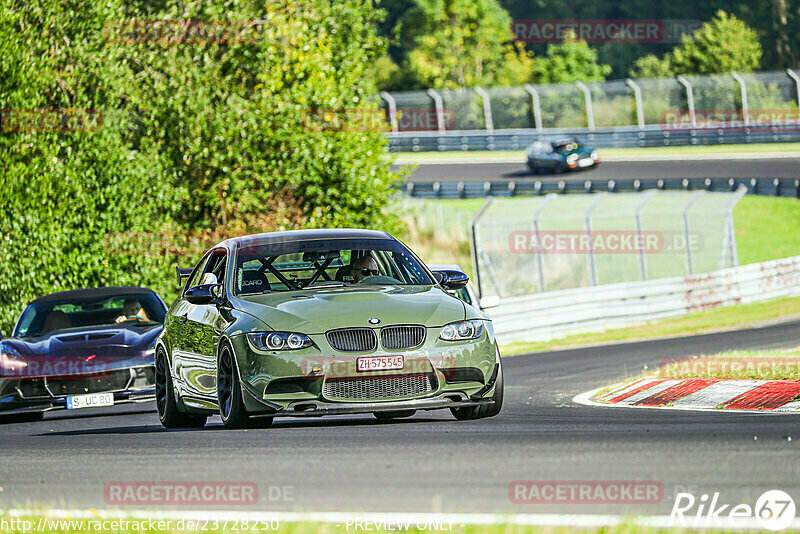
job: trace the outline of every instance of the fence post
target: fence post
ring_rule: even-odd
[[[689,110],[690,117],[690,121],[693,128],[697,128],[695,109],[693,94],[693,89],[691,84],[684,76],[680,75],[676,77],[676,80],[684,86],[686,90],[687,102]]]
[[[428,89],[427,93],[432,99],[434,103],[436,111],[437,119],[437,123],[438,131],[442,132],[446,131],[444,115],[443,102],[441,95],[437,92],[432,89]]]
[[[534,121],[535,127],[538,132],[541,132],[543,128],[542,125],[541,112],[540,99],[538,91],[530,84],[525,84],[524,87],[525,91],[529,93],[531,97],[532,101],[532,108],[534,117]]]
[[[484,117],[485,127],[487,131],[493,131],[493,120],[491,106],[490,96],[482,87],[477,87],[473,90],[480,96],[482,100]]]
[[[635,104],[636,108],[637,118],[637,122],[640,129],[645,129],[645,123],[643,105],[640,87],[630,77],[625,80],[626,85],[632,89],[634,93]]]
[[[588,129],[591,131],[595,129],[592,98],[591,93],[588,87],[582,82],[579,81],[574,83],[576,83],[577,87],[583,91],[584,95]]]
[[[481,207],[471,219],[469,229],[469,235],[471,246],[471,258],[475,282],[475,286],[478,296],[479,302],[483,295],[481,284],[479,262],[479,243],[475,229],[478,222],[495,198],[488,196]]]
[[[723,248],[721,255],[719,269],[725,268],[725,262],[728,252],[730,255],[732,268],[738,266],[738,253],[736,248],[735,225],[734,227],[733,209],[735,206],[747,192],[747,187],[741,184],[735,192],[733,197],[726,207],[725,233],[723,241]]]
[[[591,286],[597,286],[597,278],[596,267],[592,243],[591,215],[594,210],[607,195],[609,193],[600,193],[598,197],[585,212],[585,231],[586,229],[589,244],[588,255],[587,254],[590,279]]]
[[[533,220],[534,232],[537,242],[537,254],[536,254],[538,274],[539,274],[538,280],[539,292],[543,294],[546,290],[546,286],[541,245],[539,222],[539,218],[541,214],[547,207],[558,195],[552,193],[547,196],[539,207],[533,212]]]
[[[796,89],[796,96],[798,107],[800,107],[800,76],[791,69],[787,69],[787,75],[794,80]]]
[[[734,71],[735,72],[731,72],[731,76],[739,83],[740,87],[741,99],[742,105],[742,109],[741,109],[745,126],[749,125],[749,109],[747,93],[746,83],[743,77]]]
[[[397,112],[396,103],[395,99],[386,91],[380,92],[380,97],[385,101],[386,101],[389,108],[389,118],[392,131],[396,133],[398,130]]]
[[[644,198],[637,206],[634,213],[636,230],[638,239],[641,240],[643,231],[641,219],[641,212],[646,205],[657,190],[650,190],[643,194]],[[647,280],[647,270],[644,246],[642,246],[639,251],[639,257],[640,279],[644,281]],[[641,241],[642,245],[645,241]]]
[[[704,192],[704,190],[700,190],[693,195],[682,211],[682,221],[684,236],[684,244],[686,252],[686,258],[687,274],[690,275],[694,273],[693,264],[693,260],[691,250],[689,231],[688,212],[694,204]]]

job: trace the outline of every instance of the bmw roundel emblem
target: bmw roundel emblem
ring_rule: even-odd
[[[374,318],[370,318],[368,322],[371,324],[376,325],[381,323],[380,319],[376,317],[372,317]]]

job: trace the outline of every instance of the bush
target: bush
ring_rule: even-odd
[[[32,2],[7,2],[0,12],[0,101],[5,109],[0,140],[0,202],[6,214],[0,221],[0,328],[7,332],[24,306],[31,298],[54,291],[102,285],[147,285],[169,300],[175,293],[174,264],[191,265],[210,240],[242,233],[296,227],[353,226],[394,229],[400,223],[386,210],[397,177],[384,156],[384,123],[368,73],[386,46],[375,34],[376,12],[368,0],[308,0],[301,6],[235,1],[206,5],[168,1],[156,8],[114,0],[102,4],[41,0]],[[222,39],[198,35],[205,29],[185,21],[205,21],[206,28],[226,29]],[[176,246],[163,236],[191,236],[198,244]],[[156,242],[155,250],[142,251],[136,244]],[[57,122],[42,126],[43,117]],[[139,20],[173,22],[142,24]]]

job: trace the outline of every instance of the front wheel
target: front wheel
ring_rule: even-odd
[[[492,404],[459,408],[451,408],[451,412],[457,420],[470,420],[486,418],[495,416],[501,412],[504,394],[502,365],[499,363],[498,372],[495,384],[494,391],[490,399],[495,402]]]
[[[162,425],[166,428],[200,428],[206,425],[207,416],[196,415],[184,413],[180,411],[176,401],[174,387],[166,355],[163,350],[159,350],[156,359],[155,376],[156,401],[159,418]]]
[[[219,411],[224,426],[229,429],[262,428],[269,428],[272,424],[274,418],[267,416],[256,417],[252,416],[246,411],[242,397],[242,390],[235,358],[229,345],[224,345],[219,351],[217,386]]]

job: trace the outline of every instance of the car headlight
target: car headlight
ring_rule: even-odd
[[[296,350],[312,346],[313,344],[310,338],[303,334],[287,332],[270,332],[266,333],[251,333],[246,335],[251,345],[255,348],[262,351]]]
[[[3,343],[0,346],[0,370],[17,370],[25,368],[28,364],[21,355],[17,349],[10,345]]]
[[[483,331],[483,323],[480,319],[450,323],[444,326],[440,333],[440,339],[447,341],[457,341],[473,339],[480,337]]]
[[[567,156],[566,161],[567,164],[572,165],[576,164],[580,156],[576,153],[574,153]]]

